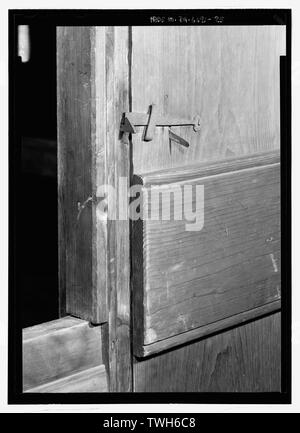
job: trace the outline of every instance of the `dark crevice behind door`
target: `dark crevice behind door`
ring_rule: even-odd
[[[31,51],[29,62],[22,63],[20,56],[16,62],[16,92],[15,109],[17,135],[18,137],[15,144],[18,157],[14,162],[18,164],[17,205],[18,232],[16,237],[18,262],[17,267],[17,295],[22,328],[58,318],[58,278],[57,205],[57,169],[56,154],[57,150],[56,131],[56,30],[55,26],[44,23],[40,25],[33,24],[29,26]]]

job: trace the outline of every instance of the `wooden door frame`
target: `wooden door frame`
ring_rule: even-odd
[[[114,204],[109,196],[101,211],[97,207],[99,203],[97,187],[104,184],[113,186],[119,194],[119,177],[126,177],[128,183],[130,177],[129,144],[120,139],[119,130],[122,113],[130,110],[130,86],[129,57],[130,32],[128,27],[57,27],[58,144],[58,165],[59,271],[60,315],[70,314],[103,326],[106,335],[105,343],[108,361],[107,366],[110,391],[132,392],[132,376],[130,292],[130,229],[128,220],[112,220],[107,217],[110,212],[114,212]],[[87,276],[87,271],[80,261],[91,266],[91,273]],[[77,238],[74,245],[74,231]],[[76,183],[78,176],[82,180]],[[75,279],[72,270],[76,272]]]

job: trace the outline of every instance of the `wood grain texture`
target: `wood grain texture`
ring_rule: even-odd
[[[105,369],[104,365],[100,365],[90,369],[77,373],[67,376],[58,380],[47,383],[37,387],[28,389],[25,393],[80,393],[103,392],[108,392],[107,383],[107,378]]]
[[[174,220],[176,210],[182,211],[184,199],[175,204],[174,195],[171,195],[171,221],[163,220],[161,215],[161,203],[144,199],[146,193],[149,199],[149,186],[143,188],[143,208],[148,210],[151,216],[154,209],[161,216],[157,220],[151,218],[138,224],[134,232],[133,242],[136,247],[132,254],[138,257],[133,259],[134,289],[134,332],[136,348],[156,342],[226,318],[280,299],[280,168],[278,163],[225,173],[195,178],[186,182],[165,183],[163,188],[165,192],[173,190],[175,186],[195,185],[204,185],[204,227],[198,231],[186,231],[187,220]],[[193,209],[196,205],[194,191],[193,196]],[[151,199],[154,190],[156,186],[151,188]],[[173,172],[171,179],[176,178]]]
[[[118,199],[114,200],[113,196],[109,193],[107,200],[109,213],[107,234],[109,297],[109,383],[110,391],[117,392],[128,392],[132,390],[132,370],[130,330],[130,243],[128,212],[126,205],[123,218],[118,215],[118,219],[113,218],[119,208],[119,197],[122,193],[126,195],[130,177],[130,162],[129,145],[121,139],[119,132],[122,113],[129,110],[129,98],[128,27],[108,27],[105,31],[106,43],[105,48],[106,70],[106,93],[107,115],[106,131],[107,149],[107,184],[114,186]],[[119,181],[121,177],[125,180],[125,190],[122,191]]]
[[[57,32],[58,136],[58,185],[59,207],[59,263],[61,303],[62,314],[66,312],[95,323],[107,321],[106,256],[106,217],[97,218],[97,184],[104,184],[106,179],[105,150],[106,142],[103,138],[105,134],[105,104],[98,104],[104,97],[105,90],[104,73],[104,31],[101,27],[96,30],[92,27],[58,27]]]
[[[107,345],[109,361],[109,386],[111,391],[130,391],[132,382],[130,352],[130,291],[129,222],[126,218],[116,220],[114,216],[119,204],[110,193],[103,196],[102,185],[109,185],[115,188],[118,198],[120,177],[125,177],[129,183],[129,146],[119,138],[121,115],[129,109],[128,27],[67,27],[58,29],[58,94],[59,108],[58,112],[59,124],[59,161],[60,220],[60,276],[63,294],[65,286],[66,296],[67,312],[95,323],[108,322],[109,328]]]
[[[162,185],[170,183],[185,182],[192,180],[198,177],[205,177],[213,175],[219,175],[231,172],[280,163],[280,154],[278,150],[274,151],[271,151],[238,157],[230,158],[224,160],[200,163],[168,169],[153,171],[134,176],[134,183],[141,184],[146,187],[150,187],[156,185]]]
[[[24,391],[65,377],[71,374],[92,368],[103,364],[102,359],[101,326],[92,327],[85,321],[68,316],[63,318],[28,328],[23,329],[23,387]]]
[[[280,392],[281,384],[281,351],[280,340],[281,331],[280,312],[209,337],[142,361],[134,361],[134,391],[139,392]]]
[[[217,332],[222,332],[231,327],[242,324],[250,320],[256,319],[267,314],[281,310],[281,300],[277,300],[266,304],[223,319],[191,330],[190,331],[175,335],[166,339],[147,345],[135,347],[135,351],[134,353],[137,358],[141,358],[148,357],[181,345],[185,344],[203,337],[207,337]]]
[[[190,143],[190,148],[184,149],[175,143],[169,148],[168,128],[156,127],[154,140],[148,143],[141,140],[145,128],[137,128],[140,132],[133,135],[133,167],[136,174],[156,170],[254,153],[279,148],[280,137],[279,70],[279,56],[285,54],[285,26],[162,26],[140,27],[132,28],[132,111],[146,113],[150,104],[156,103],[157,115],[185,119],[200,115],[201,132],[195,133],[192,127],[173,127],[174,132]]]

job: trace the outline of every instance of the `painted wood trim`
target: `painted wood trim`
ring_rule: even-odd
[[[27,393],[83,393],[106,392],[108,391],[107,384],[107,380],[106,373],[104,365],[100,365],[62,378],[25,391]]]
[[[103,364],[102,351],[101,326],[90,326],[88,322],[70,316],[27,328],[23,329],[23,390],[25,391],[65,377],[72,374],[95,367]]]
[[[231,327],[244,324],[243,323],[280,310],[281,308],[281,300],[278,300],[236,315],[227,318],[189,331],[157,342],[149,345],[137,346],[135,349],[135,356],[144,358],[176,347],[213,334],[218,332],[222,332]]]

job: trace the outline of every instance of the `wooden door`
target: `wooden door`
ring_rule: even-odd
[[[132,252],[133,256],[134,344],[134,390],[140,391],[278,391],[280,387],[280,314],[275,312],[280,308],[280,184],[279,151],[280,144],[279,65],[280,56],[285,54],[284,28],[279,26],[207,27],[196,26],[162,27],[133,27],[131,67],[132,112],[147,113],[150,105],[154,103],[158,118],[174,119],[174,125],[198,117],[201,127],[195,132],[191,126],[172,126],[172,131],[190,144],[188,148],[170,139],[168,127],[157,126],[152,142],[143,140],[144,128],[140,127],[132,137],[132,160],[134,181],[142,186],[142,204],[149,219],[133,224]],[[199,230],[186,231],[185,221],[152,219],[150,213],[155,205],[150,200],[153,191],[161,187],[161,194],[174,191],[175,187],[203,185],[204,223]],[[175,195],[170,194],[175,213]],[[226,329],[233,325],[239,325],[230,332]],[[242,325],[253,318],[257,321]]]
[[[103,333],[103,352],[111,391],[162,392],[176,391],[227,392],[280,391],[280,297],[280,100],[280,56],[285,54],[285,26],[238,26],[70,27],[58,28],[58,48],[60,285],[62,310],[100,326]],[[161,201],[154,205],[149,199],[153,189],[170,192],[171,218],[146,219],[129,222],[128,218],[116,220],[109,217],[117,205],[110,195],[100,197],[99,187],[104,184],[113,185],[119,198],[121,177],[126,178],[125,186],[138,185],[140,189],[139,204],[142,211],[154,209],[161,212]],[[201,186],[204,199],[204,221],[199,230],[186,231],[186,220],[174,218],[175,200],[171,192],[178,187],[192,187]],[[129,138],[120,131],[124,125],[124,114],[130,112],[151,123],[153,138],[145,137],[145,126],[137,126]],[[170,138],[169,125],[174,135],[184,140],[185,146]],[[191,124],[196,116],[201,126],[194,129]],[[191,195],[190,205],[197,205]]]

